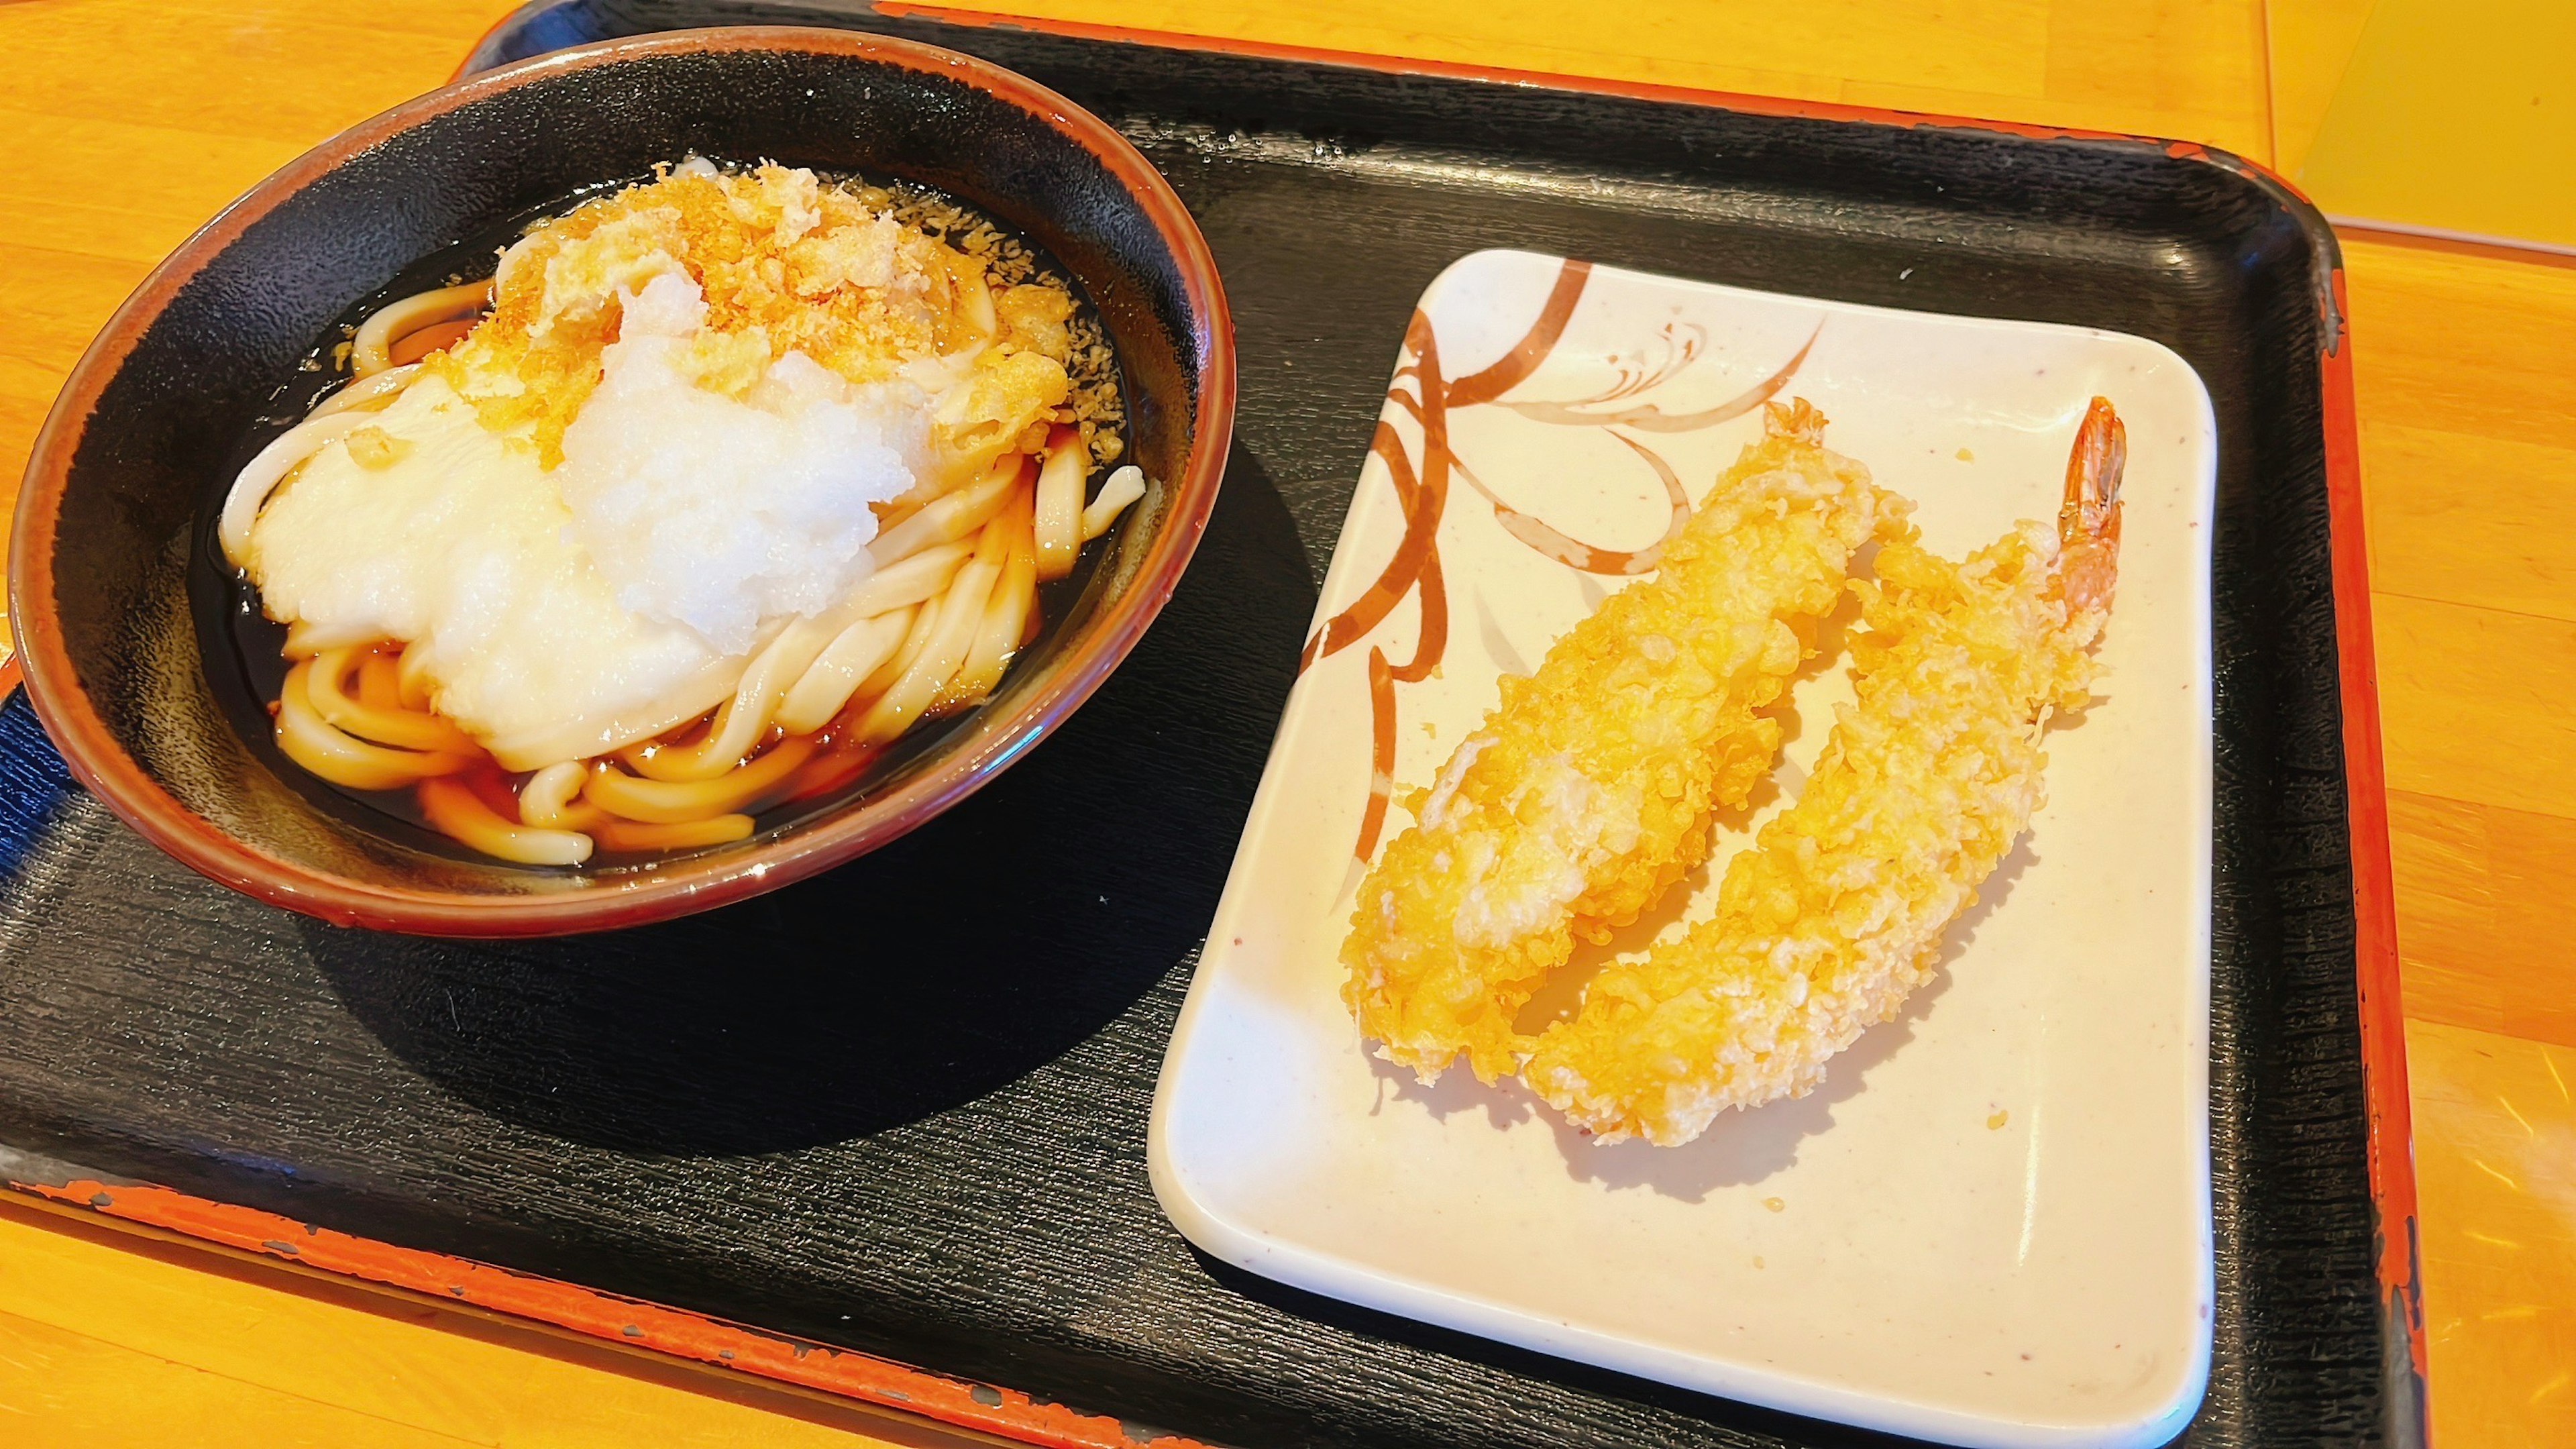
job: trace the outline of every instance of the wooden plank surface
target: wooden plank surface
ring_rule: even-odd
[[[79,1436],[87,1444],[521,1446],[597,1449],[645,1444],[690,1449],[755,1444],[783,1449],[878,1444],[893,1449],[963,1449],[984,1441],[765,1383],[271,1266],[0,1201],[0,1425],[15,1438]]]
[[[2499,254],[2354,240],[2348,251],[2416,1112],[2436,1436],[2452,1446],[2576,1441],[2576,950],[2576,905],[2562,885],[2576,866],[2576,568],[2576,269]],[[0,1207],[0,1423],[102,1443],[690,1444],[860,1442],[895,1431],[775,1393],[473,1319]],[[1819,0],[1811,5],[1649,0],[1572,24],[1552,0],[1432,0],[1397,12],[1366,0],[1018,0],[1017,9],[1059,18],[2188,137],[2269,159],[2276,135],[2306,148],[2334,106],[2368,0],[2281,0],[2268,33],[2261,0],[1980,0],[1935,11],[1890,0]],[[440,82],[504,0],[361,7],[315,0],[25,0],[0,8],[11,86],[1,98],[0,283],[0,480],[10,493],[52,394],[82,347],[150,264],[257,178],[330,132]]]
[[[2576,1445],[2576,1296],[2569,1292],[2576,1239],[2576,1048],[2514,1035],[2418,1020],[2409,1029],[2436,1438],[2449,1447]],[[2561,905],[2558,926],[2565,936],[2568,911]]]

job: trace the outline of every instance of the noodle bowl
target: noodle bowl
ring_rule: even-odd
[[[986,699],[1040,626],[1039,585],[1064,576],[1146,486],[1119,458],[1121,413],[1108,353],[1069,292],[1025,251],[953,206],[771,165],[732,174],[695,159],[533,228],[503,252],[493,281],[441,287],[379,308],[348,339],[349,383],[249,461],[226,498],[217,537],[285,635],[290,667],[273,706],[275,741],[297,766],[351,791],[409,791],[424,822],[473,850],[518,863],[569,866],[606,854],[682,851],[748,837],[758,810],[843,788],[908,729]]]

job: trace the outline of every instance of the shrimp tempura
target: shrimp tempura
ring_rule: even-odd
[[[1575,935],[1598,941],[1632,920],[1707,856],[1712,807],[1736,807],[1774,764],[1781,727],[1757,713],[1777,700],[1808,648],[1803,635],[1838,602],[1853,550],[1907,507],[1873,486],[1864,467],[1821,446],[1824,419],[1803,401],[1766,408],[1766,436],[1725,473],[1663,556],[1657,574],[1620,592],[1554,645],[1530,678],[1504,677],[1500,703],[1454,753],[1431,788],[1407,802],[1420,823],[1396,836],[1362,884],[1342,960],[1350,970],[1343,997],[1384,1056],[1431,1081],[1462,1052],[1485,1081],[1511,1070],[1528,1044],[1512,1020],[1547,974],[1569,958]]]
[[[1944,933],[2025,830],[2042,796],[2039,736],[2050,714],[2083,709],[2094,672],[2089,650],[2104,628],[2116,571],[2123,430],[2108,402],[2096,398],[2078,438],[2057,534],[2031,521],[1957,565],[1904,541],[1881,548],[1875,585],[1858,581],[1867,634],[1855,642],[1857,702],[1845,708],[1801,796],[1727,866],[1716,915],[1638,965],[1613,965],[1590,984],[1578,1017],[1547,1029],[1522,1074],[1534,1090],[1605,1143],[1640,1135],[1664,1146],[1690,1141],[1722,1110],[1805,1093],[1821,1080],[1826,1060],[1899,1007],[1933,972]]]

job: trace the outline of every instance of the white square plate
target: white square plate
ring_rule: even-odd
[[[1427,290],[1318,604],[1317,629],[1356,606],[1375,623],[1310,660],[1292,695],[1158,1086],[1149,1157],[1161,1204],[1189,1239],[1222,1260],[1318,1293],[1696,1390],[1946,1442],[1995,1446],[2156,1445],[2180,1429],[2204,1392],[2212,1310],[2206,1119],[2210,787],[2209,584],[2216,430],[2202,382],[2174,352],[2136,337],[2061,326],[1919,314],[1791,298],[1490,250],[1456,262]],[[1511,1084],[1488,1090],[1460,1067],[1429,1090],[1367,1052],[1337,993],[1377,750],[1392,749],[1394,797],[1427,782],[1496,700],[1500,673],[1524,671],[1624,578],[1570,567],[1565,537],[1591,545],[1596,568],[1661,537],[1671,513],[1658,459],[1695,498],[1759,431],[1758,407],[1711,419],[1787,368],[1779,398],[1806,397],[1832,420],[1825,440],[1911,499],[1927,545],[1956,558],[2023,518],[2054,519],[2076,422],[2095,393],[2113,399],[2130,436],[2121,574],[2096,707],[2048,739],[2047,803],[1974,912],[1952,928],[1944,970],[1898,1020],[1867,1032],[1810,1097],[1727,1115],[1689,1147],[1597,1146]],[[1823,661],[1798,684],[1779,793],[1793,796],[1849,690],[1845,661]],[[1613,948],[1635,950],[1706,912],[1724,861],[1779,804],[1777,795],[1720,839],[1713,862]],[[1434,576],[1447,623],[1437,671],[1372,690],[1371,660],[1414,660]],[[1432,341],[1454,468],[1433,467],[1414,408]],[[1430,568],[1404,551],[1409,498],[1437,514]],[[1572,300],[1552,346],[1540,320]],[[1390,805],[1378,844],[1411,822]]]

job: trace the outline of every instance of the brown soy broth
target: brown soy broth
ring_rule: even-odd
[[[600,197],[652,179],[650,173],[594,183],[509,216],[420,259],[341,314],[278,385],[228,464],[202,510],[190,581],[209,681],[237,729],[279,776],[317,805],[374,832],[447,857],[487,864],[496,863],[429,827],[410,789],[381,792],[352,790],[314,776],[282,755],[272,737],[271,709],[293,664],[282,653],[287,629],[262,613],[255,588],[223,558],[214,528],[231,481],[256,454],[352,379],[348,343],[362,321],[384,306],[422,292],[489,278],[501,251],[531,227]],[[863,184],[892,191],[897,215],[934,235],[958,235],[980,226],[1028,257],[1031,275],[1061,283],[1076,301],[1076,326],[1107,342],[1096,307],[1071,273],[1026,234],[940,191],[895,178],[816,169],[825,184]],[[984,707],[979,705],[922,721],[875,756],[855,779],[823,794],[770,806],[756,817],[755,835],[830,810],[901,772]],[[1104,555],[1118,538],[1123,523],[1086,547],[1070,576],[1037,586],[1041,629],[1014,657],[1013,669],[1049,651],[1068,612],[1080,606]],[[631,867],[691,853],[618,854],[602,851],[583,867],[516,867],[584,872]],[[1126,395],[1112,343],[1098,368],[1075,368],[1076,388],[1098,381],[1122,402]],[[1093,464],[1091,490],[1114,464]],[[513,789],[525,776],[507,777]]]

